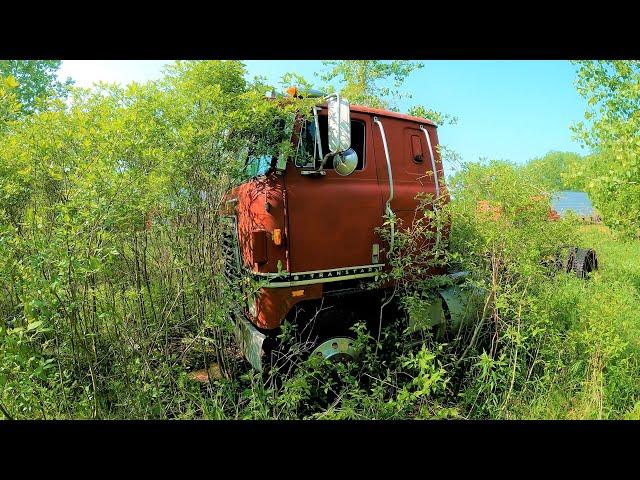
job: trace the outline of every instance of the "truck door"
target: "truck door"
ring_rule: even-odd
[[[394,192],[391,208],[404,227],[408,227],[413,223],[418,202],[415,197],[420,193],[428,193],[436,197],[436,176],[433,170],[429,146],[425,135],[425,131],[429,134],[437,172],[439,179],[442,174],[441,166],[436,152],[437,138],[435,126],[429,125],[424,125],[424,130],[416,123],[391,117],[381,117],[377,119],[382,123],[386,138],[392,169]],[[381,131],[377,124],[374,124],[374,146],[377,159],[377,170],[383,201],[386,203],[390,193],[389,179],[384,148]]]
[[[289,272],[309,272],[379,264],[377,249],[381,240],[375,230],[382,225],[383,210],[378,180],[372,128],[370,116],[351,111],[352,147],[358,154],[358,167],[350,176],[341,176],[334,171],[330,158],[325,166],[326,176],[304,176],[300,169],[289,162],[285,177],[287,213],[288,218]],[[319,114],[319,122],[323,153],[328,152],[327,127],[327,111],[325,107]],[[306,128],[314,128],[310,121]]]

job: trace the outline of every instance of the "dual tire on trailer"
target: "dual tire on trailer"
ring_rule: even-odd
[[[586,249],[582,249],[577,247],[569,247],[566,256],[557,260],[556,264],[559,269],[569,273],[573,271],[577,277],[583,279],[587,278],[590,273],[598,269],[598,259],[595,250],[590,248]]]

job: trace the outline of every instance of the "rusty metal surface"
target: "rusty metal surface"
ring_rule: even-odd
[[[382,227],[385,201],[389,196],[389,182],[382,140],[378,131],[373,128],[373,116],[379,116],[384,125],[392,164],[395,193],[391,207],[406,228],[415,221],[416,195],[420,193],[436,195],[436,187],[430,162],[416,160],[415,149],[423,153],[428,151],[427,139],[418,126],[423,125],[435,152],[435,162],[439,179],[444,177],[442,162],[437,151],[438,139],[435,125],[426,119],[360,106],[352,106],[351,119],[365,123],[364,154],[364,166],[345,178],[329,168],[321,178],[302,175],[292,162],[288,162],[284,175],[271,174],[248,181],[232,191],[232,197],[237,199],[233,207],[238,220],[238,242],[244,265],[250,271],[265,274],[286,270],[283,280],[290,280],[296,272],[324,271],[371,264],[372,245],[380,245],[379,264],[386,263],[386,246],[376,229]],[[322,286],[306,285],[305,297],[292,297],[289,288],[265,288],[261,290],[250,320],[259,327],[269,329],[278,327],[288,312],[297,302],[322,297]],[[254,232],[266,233],[266,248],[264,252],[253,252],[252,244],[257,245]],[[272,233],[276,229],[282,229],[282,245],[275,245]],[[319,115],[326,117],[327,109],[323,108]],[[260,241],[261,250],[265,247],[264,242]]]
[[[237,199],[234,209],[238,224],[238,240],[244,266],[253,271],[262,273],[278,271],[278,265],[285,271],[288,267],[288,235],[286,227],[285,200],[285,190],[283,177],[274,174],[264,177],[258,177],[243,184],[231,191],[231,196]],[[256,259],[262,260],[266,258],[264,262],[253,262],[254,257],[252,249],[253,232],[265,231],[266,244],[261,245],[265,250],[263,255]],[[281,229],[283,232],[281,245],[276,245],[272,237],[272,232],[276,229]],[[264,207],[266,203],[270,204],[268,210]]]
[[[421,117],[417,117],[406,114],[370,107],[359,105],[351,105],[352,112],[366,113],[372,116],[377,116],[401,120],[407,122],[430,125],[430,126],[437,127],[437,125],[431,120]]]
[[[287,215],[290,261],[291,272],[299,272],[323,270],[370,264],[372,244],[382,242],[375,229],[382,226],[383,206],[376,169],[377,156],[374,151],[373,135],[370,118],[366,115],[352,113],[352,120],[359,120],[365,123],[364,167],[345,178],[330,169],[325,170],[326,174],[321,178],[314,178],[301,174],[299,169],[290,163],[284,176],[287,200]]]
[[[292,292],[298,290],[303,287],[267,288],[262,288],[259,293],[256,300],[256,315],[250,319],[259,327],[265,329],[274,329],[279,327],[286,315],[295,304],[305,300],[310,300],[322,298],[323,285],[320,283],[304,286],[304,293],[302,296],[293,296]]]

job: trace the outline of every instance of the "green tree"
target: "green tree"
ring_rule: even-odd
[[[340,87],[340,93],[346,97],[353,103],[379,108],[397,109],[394,102],[401,98],[410,98],[409,94],[400,92],[399,89],[407,78],[413,71],[423,68],[423,63],[414,61],[349,60],[340,60],[338,61],[322,61],[327,70],[320,76],[321,80],[329,83],[337,80]],[[392,86],[387,85],[391,78]]]
[[[348,98],[352,103],[398,111],[397,100],[412,98],[411,93],[400,91],[401,86],[414,71],[424,68],[424,63],[414,61],[347,60],[340,61],[323,61],[327,71],[320,75],[321,80],[329,83],[326,90],[333,91],[333,87],[330,82],[337,81],[340,87],[340,94]],[[455,125],[458,121],[457,117],[418,105],[412,107],[407,111],[411,115],[427,118],[439,125],[446,124]]]
[[[605,223],[629,235],[638,235],[640,231],[640,61],[581,61],[575,63],[578,68],[576,84],[577,90],[588,101],[588,108],[585,114],[585,121],[579,123],[573,128],[581,142],[600,153],[593,159],[600,168],[590,168],[591,177],[587,184],[587,189],[601,213]]]
[[[65,96],[68,91],[68,87],[72,84],[72,80],[69,78],[61,82],[58,78],[58,71],[61,65],[61,60],[0,60],[0,77],[7,77],[11,76],[17,83],[17,98],[22,107],[23,112],[28,113],[34,112],[38,107],[38,102],[56,96]]]
[[[16,80],[12,77],[4,78],[0,77],[0,133],[6,130],[10,121],[15,119],[18,114],[20,107],[18,100],[15,93],[15,89],[17,86]]]
[[[419,105],[412,107],[408,110],[408,114],[418,117],[426,118],[432,121],[438,125],[448,124],[453,125],[457,124],[458,118],[455,116],[445,113],[439,112],[435,110],[424,107]]]
[[[216,338],[217,352],[210,351],[225,369],[231,368],[222,355],[230,337],[228,313],[242,292],[222,293],[231,287],[223,278],[221,250],[210,247],[219,240],[226,191],[241,179],[248,148],[255,157],[274,154],[279,148],[265,132],[281,118],[293,114],[304,102],[283,103],[266,100],[263,84],[247,82],[243,63],[235,61],[175,62],[160,80],[124,86],[102,83],[91,89],[71,88],[68,102],[56,97],[21,121],[14,122],[16,79],[0,82],[0,122],[9,128],[0,136],[0,380],[0,403],[12,418],[110,417],[116,416],[141,418],[192,415],[197,406],[179,371],[180,355],[174,355],[171,337]],[[164,402],[179,390],[184,392],[179,401]]]
[[[540,185],[551,193],[562,190],[583,190],[585,186],[584,178],[573,173],[579,169],[582,158],[579,154],[572,152],[551,151],[541,157],[531,159],[523,168],[523,174],[533,182]]]

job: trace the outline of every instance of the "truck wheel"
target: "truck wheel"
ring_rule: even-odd
[[[591,249],[577,249],[576,254],[575,252],[574,267],[575,273],[578,278],[587,278],[588,274],[593,271],[598,269],[598,261],[597,256],[595,250]]]
[[[309,334],[307,338],[311,345],[309,352],[309,357],[323,357],[330,360],[339,362],[355,360],[358,356],[354,347],[356,334],[352,330],[353,326],[360,321],[362,321],[361,316],[352,310],[339,307],[333,307],[323,312],[314,319]]]
[[[332,337],[320,343],[311,351],[310,356],[313,357],[315,356],[322,357],[329,360],[338,362],[345,361],[349,361],[357,359],[357,353],[354,347],[354,338],[344,337]]]

